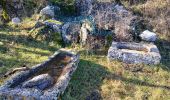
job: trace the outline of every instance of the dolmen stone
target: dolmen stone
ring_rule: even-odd
[[[33,87],[38,89],[43,90],[46,88],[48,88],[48,87],[53,85],[54,81],[54,79],[48,74],[44,74],[36,76],[29,80],[23,83],[23,87],[26,88],[33,88]]]
[[[58,51],[47,60],[42,63],[35,66],[34,66],[28,70],[20,72],[17,73],[10,77],[9,78],[0,88],[0,99],[4,100],[8,100],[8,98],[12,98],[12,100],[58,100],[58,97],[62,94],[63,94],[66,88],[67,87],[72,75],[76,70],[78,65],[79,59],[79,55],[69,50],[61,49]]]
[[[142,63],[147,64],[159,64],[161,59],[161,56],[157,47],[157,46],[151,43],[141,43],[125,42],[112,42],[112,44],[108,51],[108,59],[111,60],[119,60],[125,62],[125,63],[138,64]]]
[[[140,38],[145,41],[151,42],[155,42],[157,38],[157,35],[153,32],[148,31],[150,30],[145,30],[144,33],[143,31],[141,35],[140,33]]]

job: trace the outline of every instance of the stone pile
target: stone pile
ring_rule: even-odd
[[[56,30],[61,33],[62,38],[65,44],[78,43],[84,44],[82,45],[86,47],[87,47],[88,50],[95,50],[95,51],[103,49],[105,50],[107,46],[111,45],[111,46],[108,52],[108,58],[111,59],[118,59],[123,61],[127,63],[138,63],[153,64],[157,64],[159,63],[161,58],[159,52],[159,51],[156,46],[152,43],[140,43],[142,39],[145,42],[152,42],[156,41],[157,37],[156,34],[147,30],[147,24],[145,27],[144,21],[138,19],[140,19],[140,18],[132,13],[132,12],[128,10],[123,6],[119,4],[117,4],[113,2],[101,2],[94,0],[75,0],[75,4],[77,11],[77,15],[79,15],[72,18],[68,18],[64,19],[65,22],[61,25],[55,25]],[[147,52],[133,48],[130,47],[130,50],[122,48],[116,48],[117,44],[123,44],[121,43],[126,44],[125,47],[132,45],[132,47],[138,46],[136,45],[139,45],[143,47],[147,50]],[[150,51],[151,47],[154,47],[155,52]],[[131,58],[126,59],[130,56],[129,55],[133,57]],[[113,41],[112,45],[109,41]],[[135,43],[135,41],[137,42],[139,43]],[[139,59],[135,59],[135,57],[137,58]],[[53,25],[55,24],[50,24]]]

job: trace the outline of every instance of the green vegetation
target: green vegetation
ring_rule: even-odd
[[[0,4],[2,7],[3,11],[2,12],[2,16],[4,20],[8,21],[9,20],[9,16],[7,12],[6,3],[6,1],[5,0],[1,0],[0,3]]]
[[[52,4],[58,5],[61,9],[61,13],[62,11],[64,15],[71,15],[75,14],[76,10],[74,6],[74,1],[76,0],[51,0],[49,1],[53,3]]]
[[[101,98],[105,100],[166,100],[170,100],[170,55],[170,43],[169,24],[164,22],[169,22],[169,18],[168,11],[163,10],[168,6],[168,3],[163,2],[166,0],[150,0],[152,1],[133,4],[130,7],[128,2],[123,2],[123,4],[126,4],[127,8],[132,9],[135,13],[139,13],[144,19],[148,19],[154,28],[154,30],[158,33],[159,37],[158,41],[156,43],[160,51],[162,58],[161,64],[156,66],[142,65],[129,65],[118,61],[108,62],[106,55],[102,55],[88,54],[85,48],[78,46],[72,46],[68,47],[80,53],[81,57],[79,65],[70,82],[68,87],[65,92],[61,97],[62,100],[83,100],[87,98]],[[29,29],[33,27],[36,21],[32,18],[25,18],[22,23],[18,26],[14,26],[10,23],[6,24],[6,26],[0,27],[0,77],[7,71],[17,67],[21,67],[24,65],[30,67],[39,63],[45,60],[56,51],[62,47],[59,34],[51,32],[53,38],[50,41],[46,39],[40,38],[30,37]],[[72,1],[66,0],[51,0],[55,3],[62,4],[60,5],[66,4],[69,6],[73,7]],[[70,10],[75,10],[69,8],[65,5],[66,12]],[[112,38],[108,35],[107,39],[110,43]],[[0,85],[6,79],[0,78]],[[147,7],[149,11],[142,9],[145,7]],[[44,33],[39,36],[44,37]],[[161,10],[161,14],[157,13]],[[156,6],[153,6],[153,1]],[[53,23],[63,24],[58,22]],[[52,19],[48,21],[53,22]]]
[[[158,100],[163,99],[161,100],[166,100],[170,99],[170,95],[169,76],[170,78],[169,67],[170,63],[169,62],[169,48],[170,50],[169,42],[162,39],[156,42],[162,54],[162,63],[156,66],[138,65],[129,65],[122,63],[118,61],[108,62],[106,56],[104,55],[87,54],[86,49],[79,46],[74,46],[68,47],[80,53],[81,57],[80,63],[78,68],[74,74],[70,82],[68,87],[65,92],[61,97],[62,100],[76,100],[89,98],[101,98],[105,100],[121,99],[130,100],[137,99],[141,100],[146,99],[153,100],[157,99]],[[0,68],[0,73],[4,73],[9,70],[16,67],[20,67],[24,65],[30,67],[41,62],[45,60],[62,46],[60,44],[56,39],[50,42],[45,40],[41,41],[40,39],[36,40],[37,39],[29,37],[29,31],[21,27],[16,27],[4,26],[4,28],[0,30],[0,62],[4,64]],[[24,23],[32,22],[36,22],[30,19],[26,19],[21,26],[27,25]],[[0,83],[2,83],[5,79],[1,78]],[[34,23],[31,24],[34,25]]]

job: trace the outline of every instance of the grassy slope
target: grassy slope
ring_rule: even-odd
[[[156,66],[138,65],[127,65],[118,61],[108,62],[106,56],[102,55],[88,55],[84,49],[78,47],[76,48],[71,47],[81,53],[81,59],[78,68],[74,74],[70,82],[68,87],[65,92],[61,97],[62,100],[82,100],[90,98],[101,98],[105,100],[117,100],[121,99],[132,100],[169,100],[170,98],[170,91],[169,93],[170,87],[170,42],[168,39],[168,31],[167,34],[161,34],[160,32],[160,37],[156,44],[158,47],[162,56],[162,60],[161,64]],[[23,65],[31,66],[39,63],[45,60],[52,54],[62,46],[56,43],[49,43],[45,41],[37,40],[30,37],[27,31],[32,25],[32,20],[28,19],[18,28],[11,25],[7,26],[3,28],[0,28],[0,73],[3,73],[10,69],[15,67],[19,67]],[[154,27],[162,30],[168,30],[166,28],[158,23],[153,25]],[[140,10],[141,5],[134,6],[136,10]],[[150,18],[154,22],[161,18]],[[2,84],[3,78],[0,78],[0,84]],[[142,69],[136,72],[135,69]],[[165,3],[157,3],[161,5]],[[1,66],[2,62],[4,66]],[[155,13],[156,17],[158,14]],[[144,5],[145,7],[148,5]],[[156,1],[162,1],[158,0]]]
[[[88,98],[102,98],[106,100],[121,99],[126,99],[130,100],[143,99],[159,100],[162,99],[166,100],[170,99],[170,74],[168,68],[170,64],[169,59],[168,51],[170,47],[167,41],[160,40],[157,44],[158,44],[161,51],[162,57],[163,57],[162,64],[155,66],[137,65],[133,65],[129,66],[118,61],[108,62],[106,56],[100,55],[88,55],[84,49],[76,48],[71,48],[80,52],[81,58],[79,66],[77,70],[74,74],[70,83],[64,94],[61,98],[64,100],[78,100]],[[0,67],[0,74],[10,69],[15,67],[19,67],[23,65],[31,66],[39,63],[46,59],[58,49],[61,47],[57,44],[49,44],[45,41],[39,41],[29,37],[27,30],[6,26],[5,28],[0,30],[0,62],[3,63],[3,67]],[[134,73],[135,68],[141,68],[143,69]],[[4,80],[1,77],[0,82]]]

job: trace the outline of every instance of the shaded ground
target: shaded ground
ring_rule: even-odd
[[[170,72],[169,74],[170,68],[170,45],[169,41],[161,39],[161,40],[156,41],[162,56],[162,63],[156,66],[138,65],[129,65],[116,61],[109,63],[105,55],[87,54],[85,49],[78,47],[80,46],[74,47],[68,47],[81,52],[81,58],[78,69],[74,74],[70,82],[68,87],[65,92],[61,97],[62,100],[98,100],[102,99],[107,100],[115,100],[124,99],[137,100],[135,99],[142,100],[148,100],[146,99],[155,100],[166,100],[170,99]],[[0,28],[0,73],[2,74],[8,70],[12,68],[19,67],[25,65],[29,67],[33,65],[37,64],[47,59],[47,58],[61,47],[57,42],[54,43],[45,41],[37,40],[29,36],[27,30],[10,27]],[[1,77],[0,84],[5,80]]]

